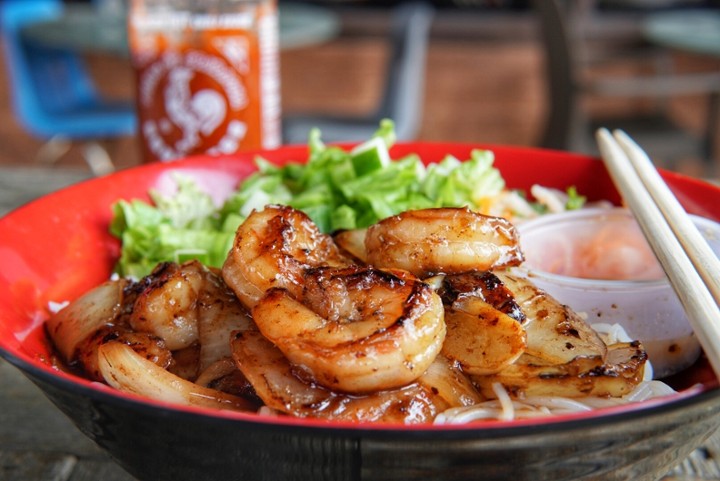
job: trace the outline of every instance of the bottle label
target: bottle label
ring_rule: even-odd
[[[231,154],[241,150],[278,147],[280,140],[280,115],[277,22],[276,12],[262,12],[256,7],[257,12],[225,15],[189,15],[185,13],[141,18],[131,22],[131,50],[137,73],[140,128],[146,156],[151,160],[170,160],[194,154]]]

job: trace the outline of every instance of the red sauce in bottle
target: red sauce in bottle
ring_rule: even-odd
[[[277,20],[275,1],[245,2],[218,0],[204,3],[194,11],[160,9],[144,4],[144,0],[134,0],[129,23],[130,50],[137,80],[137,101],[142,149],[145,161],[164,161],[197,154],[231,154],[242,150],[278,147],[280,141],[280,119]]]

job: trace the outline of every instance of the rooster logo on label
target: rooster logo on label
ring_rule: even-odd
[[[229,154],[237,151],[247,132],[247,124],[238,119],[238,115],[248,104],[247,92],[241,81],[241,73],[247,69],[247,46],[242,42],[230,41],[225,45],[217,45],[226,59],[193,50],[183,53],[165,53],[144,71],[140,79],[140,101],[146,111],[155,113],[145,118],[141,126],[151,153],[161,160],[171,160],[192,153],[204,152],[210,154]],[[162,100],[162,108],[151,108]]]

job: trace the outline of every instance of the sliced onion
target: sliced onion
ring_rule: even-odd
[[[444,356],[438,355],[434,361],[423,375],[418,379],[418,383],[428,388],[446,403],[448,407],[466,406],[476,404],[484,399],[475,388],[467,376]],[[440,404],[438,399],[435,404]]]
[[[201,372],[195,381],[195,383],[201,386],[207,386],[211,383],[238,370],[233,360],[229,357],[218,360],[209,366],[208,368]]]
[[[199,297],[198,308],[198,326],[200,346],[199,367],[200,373],[219,360],[231,357],[231,332],[238,330],[246,330],[254,327],[254,322],[245,308],[219,277],[206,271],[203,289]]]
[[[58,312],[47,321],[48,332],[65,361],[72,361],[78,344],[101,327],[113,321],[120,310],[123,297],[123,290],[128,281],[121,280],[109,281],[93,289],[74,301]]]
[[[590,396],[620,398],[631,392],[643,381],[645,364],[647,357],[641,345],[634,343],[618,343],[608,346],[607,360],[603,360],[600,356],[590,357],[579,356],[568,363],[552,365],[528,355],[523,355],[518,361],[495,374],[483,376],[470,376],[482,394],[489,398],[495,397],[494,384],[499,382],[508,391],[518,396],[522,393],[526,398],[542,396],[547,397],[586,398]]]
[[[254,410],[254,406],[245,399],[201,386],[185,380],[169,372],[138,354],[128,345],[118,342],[111,341],[101,346],[98,350],[98,360],[99,370],[108,384],[117,389],[152,398],[160,401],[185,405],[218,409],[241,410]]]
[[[521,324],[513,318],[489,304],[477,296],[463,296],[454,302],[451,307],[445,309],[445,320],[448,332],[441,352],[447,357],[458,362],[465,373],[481,375],[496,373],[515,362],[527,349],[527,335]]]

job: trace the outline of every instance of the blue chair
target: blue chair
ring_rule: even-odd
[[[51,19],[62,14],[64,8],[61,0],[2,0],[0,4],[0,30],[3,40],[5,62],[11,88],[12,104],[15,115],[24,128],[34,136],[48,140],[49,144],[61,140],[86,143],[86,160],[97,175],[112,169],[108,162],[108,156],[96,141],[116,138],[135,134],[137,122],[135,107],[131,101],[113,101],[102,98],[95,89],[92,79],[86,70],[82,59],[74,52],[48,47],[23,38],[21,30],[28,23]]]

